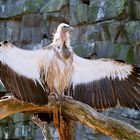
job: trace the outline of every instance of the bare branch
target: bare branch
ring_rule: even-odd
[[[14,97],[9,96],[9,98],[4,99],[0,100],[0,119],[2,119],[6,117],[14,114],[20,112],[52,112],[52,108],[44,106],[40,106],[32,104],[26,103],[20,101]]]
[[[39,128],[40,126],[40,128],[43,133],[44,137],[50,140],[53,140],[53,138],[50,132],[49,128],[49,124],[46,122],[42,122],[37,116],[33,116],[31,119]]]
[[[94,128],[107,135],[117,139],[128,139],[135,140],[140,139],[140,131],[128,124],[126,124],[122,122],[105,116],[99,113],[87,105],[84,104],[80,102],[64,98],[62,102],[61,100],[61,104],[59,101],[53,101],[48,104],[49,105],[41,106],[35,105],[27,103],[23,103],[16,99],[17,98],[11,97],[13,98],[3,99],[5,100],[0,100],[0,119],[4,118],[10,115],[20,112],[54,112],[54,109],[59,109],[61,105],[61,115],[66,118],[76,121],[79,121],[84,124],[91,128]]]

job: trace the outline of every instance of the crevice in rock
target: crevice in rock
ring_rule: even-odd
[[[98,21],[92,22],[87,22],[89,21],[85,22],[82,22],[74,26],[79,26],[92,25],[92,26],[96,24],[99,24],[111,21],[117,21],[115,22],[119,21],[117,22],[121,21],[114,18],[109,18],[107,19],[103,19]]]
[[[43,34],[43,39],[47,38],[48,40],[48,38],[47,34]]]
[[[81,0],[83,4],[85,4],[90,5],[90,0]]]
[[[130,40],[127,34],[128,34],[124,26],[125,25],[120,24],[122,25],[120,25],[117,27],[117,31],[113,42],[115,42],[120,38],[118,37],[122,36],[121,39],[123,37],[125,41],[126,42],[130,42]]]

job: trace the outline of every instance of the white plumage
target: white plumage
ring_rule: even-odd
[[[98,109],[102,109],[114,107],[119,106],[123,107],[138,108],[140,107],[140,68],[135,65],[126,64],[121,62],[109,59],[102,59],[90,60],[84,59],[78,56],[74,53],[70,44],[70,31],[72,28],[67,24],[62,23],[58,27],[53,39],[53,43],[43,49],[31,51],[20,49],[13,45],[7,42],[1,42],[0,46],[1,78],[8,91],[9,90],[14,93],[15,96],[21,100],[38,104],[43,104],[48,103],[48,96],[50,93],[59,94],[63,94],[71,96],[75,99],[88,104],[94,108]]]
[[[82,58],[76,55],[74,55],[74,62],[73,60],[74,69],[73,80],[72,80],[74,84],[78,84],[91,82],[102,79],[107,77],[108,78],[114,79],[118,77],[120,81],[126,78],[130,75],[132,70],[132,66],[127,64],[120,63],[112,60],[106,59],[88,60]]]

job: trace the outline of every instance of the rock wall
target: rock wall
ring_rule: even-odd
[[[52,36],[58,24],[62,22],[69,23],[75,29],[71,37],[71,44],[75,52],[82,57],[91,58],[109,57],[117,59],[121,59],[126,61],[129,63],[135,63],[140,64],[140,0],[0,0],[0,40],[7,40],[11,42],[20,47],[27,49],[35,49],[43,47],[50,43],[52,39]],[[140,113],[133,110],[125,110],[112,110],[103,113],[105,114],[130,123],[140,129]],[[75,140],[88,140],[92,139],[107,140],[112,139],[106,137],[102,135],[98,132],[87,129],[84,125],[76,125],[76,129]],[[39,134],[38,130],[31,136],[34,139],[43,139]],[[1,130],[0,137],[2,139],[8,137]],[[54,129],[52,131],[55,137],[58,137]],[[4,125],[1,125],[0,129],[5,130]],[[16,128],[18,123],[14,122],[15,126],[14,131]],[[16,133],[13,137],[19,137]],[[24,125],[23,124],[23,129],[18,131],[24,131]],[[27,134],[29,129],[25,129]],[[23,135],[20,133],[20,138]],[[39,136],[33,135],[36,133]],[[25,138],[30,137],[26,135]]]
[[[64,22],[68,23],[73,26],[75,29],[72,35],[72,41],[71,43],[73,47],[75,52],[79,55],[85,57],[95,58],[104,57],[109,57],[117,59],[122,59],[130,63],[136,63],[140,64],[140,28],[140,1],[138,0],[79,0],[16,0],[1,0],[0,3],[0,40],[8,40],[14,43],[18,46],[30,49],[44,46],[50,43],[54,30],[59,23]]]

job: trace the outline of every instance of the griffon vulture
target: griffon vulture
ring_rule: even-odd
[[[54,36],[53,42],[48,46],[43,49],[39,50],[34,50],[30,51],[21,49],[6,41],[0,43],[1,79],[7,90],[11,92],[19,99],[25,102],[29,102],[37,104],[48,104],[48,94],[54,94],[58,96],[61,94],[71,96],[75,99],[88,104],[92,107],[96,109],[105,109],[115,107],[127,107],[139,109],[140,105],[140,68],[137,66],[128,64],[110,59],[100,59],[90,60],[84,59],[78,56],[74,53],[70,44],[70,30],[72,29],[69,25],[62,23],[58,27]]]

